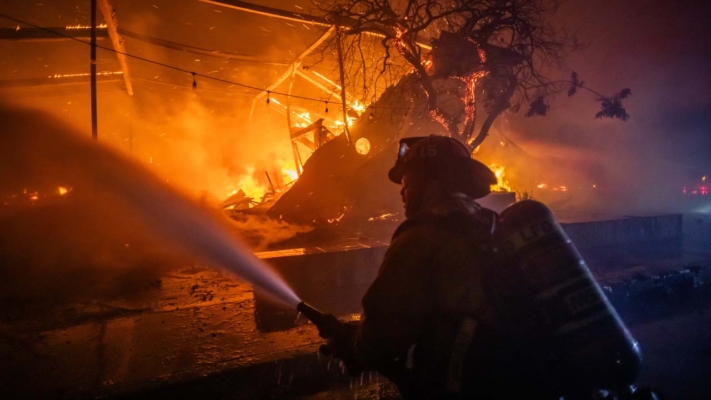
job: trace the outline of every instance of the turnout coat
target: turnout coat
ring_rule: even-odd
[[[471,356],[473,339],[481,339],[481,326],[496,326],[494,310],[485,291],[485,270],[491,261],[489,248],[496,217],[494,212],[481,207],[471,198],[459,193],[421,214],[404,222],[395,232],[376,279],[362,300],[364,315],[361,323],[355,332],[352,347],[354,361],[363,369],[376,369],[393,380],[407,398],[429,398],[469,391],[470,382],[466,358]]]

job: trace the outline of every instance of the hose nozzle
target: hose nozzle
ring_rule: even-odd
[[[304,302],[302,302],[297,305],[296,309],[316,326],[319,332],[319,336],[326,339],[337,336],[342,329],[342,324],[336,317],[331,314],[326,314],[311,306]]]

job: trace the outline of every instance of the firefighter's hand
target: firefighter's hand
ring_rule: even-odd
[[[323,318],[316,325],[319,332],[319,336],[324,339],[329,339],[333,337],[340,336],[342,335],[345,328],[343,328],[344,323],[338,320],[334,315],[330,314],[324,314]]]
[[[327,339],[327,344],[321,346],[319,352],[327,356],[332,356],[341,360],[344,364],[350,375],[354,376],[358,376],[363,370],[355,360],[353,352],[353,343],[358,324],[339,322],[340,326],[336,334]]]

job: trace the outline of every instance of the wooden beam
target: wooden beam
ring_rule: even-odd
[[[291,129],[291,117],[290,98],[293,86],[294,78],[298,65],[299,64],[292,64],[292,70],[290,76],[289,84],[288,95],[285,102],[286,104],[286,113],[287,133],[291,134],[290,133]],[[300,158],[295,146],[294,147],[292,143],[292,150],[294,150],[294,164],[297,170],[297,176],[300,177],[302,171],[299,165]]]
[[[260,57],[239,54],[228,52],[207,49],[188,45],[150,36],[119,28],[118,33],[123,36],[144,42],[178,51],[195,54],[219,58],[241,61],[282,66],[290,65],[288,62],[279,62],[267,60]]]
[[[296,74],[315,86],[332,95],[340,101],[342,100],[341,95],[335,91],[335,87],[333,88],[329,88],[306,73],[301,70],[296,70]]]
[[[238,0],[198,0],[202,2],[225,7],[269,17],[287,20],[294,22],[298,22],[302,23],[306,22],[317,25],[324,26],[331,26],[332,24],[325,19],[327,18],[306,14],[291,12],[281,9],[254,4]]]
[[[300,129],[291,133],[291,138],[292,140],[296,139],[313,131],[320,130],[322,126],[324,120],[323,118],[319,118],[319,119],[308,126]]]
[[[307,22],[316,25],[329,26],[334,23],[329,21],[325,18],[308,14],[291,12],[281,9],[254,4],[238,0],[198,0],[202,2],[234,9],[269,17],[287,20],[294,22]],[[375,31],[364,31],[363,33],[379,37],[386,37],[383,34]],[[355,24],[355,20],[348,19],[343,21],[337,21],[341,24],[347,26]],[[431,50],[432,46],[415,41],[416,45],[427,50]]]
[[[107,26],[107,30],[120,65],[123,72],[124,83],[125,83],[127,92],[129,96],[133,96],[133,90],[126,58],[126,49],[123,41],[118,32],[118,24],[115,13],[108,0],[98,0],[97,5]]]
[[[295,59],[288,69],[271,84],[252,99],[252,105],[250,113],[250,120],[251,120],[256,102],[265,97],[269,91],[273,90],[277,87],[293,74],[293,71],[298,70],[304,58],[321,45],[335,30],[335,26],[331,26],[328,30],[322,34],[320,38],[318,39]]]

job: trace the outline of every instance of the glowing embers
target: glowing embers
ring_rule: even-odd
[[[397,213],[385,213],[374,217],[370,217],[368,220],[369,222],[378,221],[384,221],[397,220]]]
[[[83,77],[90,76],[90,73],[76,73],[72,74],[56,74],[48,76],[48,78],[55,79],[66,78],[70,78]],[[106,76],[121,75],[124,73],[121,71],[105,71],[101,72],[97,72],[96,75],[99,76]]]
[[[339,217],[327,219],[327,222],[330,224],[336,223],[341,221],[342,219],[345,215],[345,210],[343,213],[338,216]]]
[[[394,43],[397,49],[401,55],[405,56],[406,55],[408,51],[407,46],[403,39],[403,35],[407,32],[403,32],[403,30],[395,26],[394,30],[395,32],[395,36]]]
[[[63,196],[72,191],[72,187],[66,186],[59,186],[55,189],[46,188],[42,189],[28,188],[23,188],[21,192],[11,192],[0,193],[1,206],[19,207],[26,206],[34,206],[34,205],[51,203]]]
[[[564,192],[568,191],[568,190],[567,186],[563,185],[553,186],[549,186],[548,184],[544,183],[539,183],[535,186],[539,189],[555,191],[559,191]],[[594,183],[592,186],[593,189],[597,187]]]
[[[75,25],[69,25],[65,26],[65,30],[87,30],[91,29],[91,25],[82,25],[79,24]],[[96,26],[97,29],[104,29],[108,28],[106,23],[102,23],[102,24]]]

